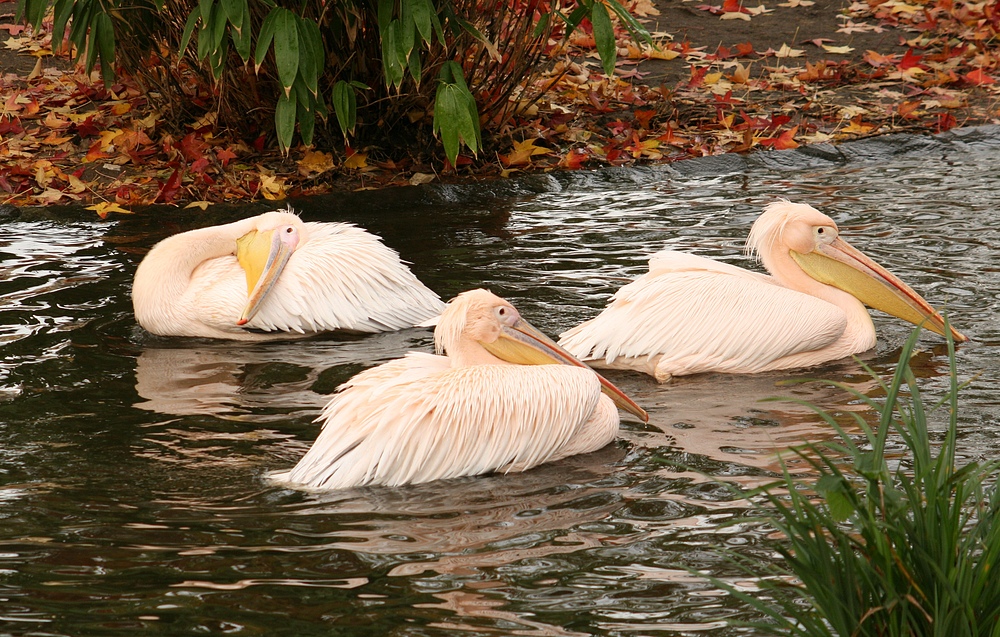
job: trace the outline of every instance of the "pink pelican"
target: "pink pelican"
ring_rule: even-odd
[[[375,484],[393,486],[498,471],[524,471],[544,463],[602,448],[615,438],[619,424],[618,406],[646,421],[649,416],[618,388],[576,359],[525,321],[511,304],[483,289],[467,291],[449,302],[434,332],[436,355],[417,352],[362,372],[341,386],[319,417],[324,426],[312,447],[292,470],[272,475],[273,479],[288,486],[311,489],[336,489]]]
[[[876,345],[876,332],[865,304],[943,335],[945,327],[943,319],[923,298],[895,276],[841,239],[835,221],[810,206],[782,200],[768,205],[752,226],[747,242],[747,253],[757,255],[771,277],[695,255],[669,251],[656,252],[649,261],[649,272],[617,291],[602,314],[562,334],[559,343],[578,358],[598,367],[642,371],[665,383],[673,376],[706,372],[751,373],[816,365],[865,351]],[[967,341],[966,336],[951,328],[954,341]]]
[[[396,252],[382,244],[380,238],[350,224],[302,222],[291,210],[270,212],[232,223],[193,230],[168,237],[153,247],[137,268],[132,291],[134,311],[138,324],[156,335],[261,340],[299,337],[325,331],[382,332],[410,327],[438,315],[445,306],[438,296],[422,284],[403,263]]]

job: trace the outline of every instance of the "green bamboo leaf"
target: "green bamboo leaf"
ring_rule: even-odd
[[[199,7],[201,14],[202,19],[204,23],[208,23],[210,21],[214,0],[199,0]]]
[[[91,16],[93,12],[93,4],[89,2],[81,2],[77,1],[74,5],[73,11],[70,23],[70,41],[77,46],[77,60],[81,57],[86,49],[86,42],[89,32],[89,25],[91,21]]]
[[[115,42],[115,36],[113,24],[110,16],[106,13],[102,11],[95,16],[95,23],[90,27],[97,32],[97,41],[100,49],[99,53],[101,62],[101,69],[102,77],[106,86],[110,86],[114,78]]]
[[[458,107],[454,93],[452,89],[453,85],[443,83],[439,86],[436,96],[434,107],[433,130],[435,134],[440,136],[448,160],[454,165],[458,155],[459,147],[458,119],[460,111],[465,110]]]
[[[601,2],[594,2],[590,18],[592,23],[596,46],[605,73],[609,76],[613,76],[617,55],[617,48],[612,24],[606,6]]]
[[[276,63],[279,80],[286,94],[288,94],[298,72],[300,61],[299,38],[297,25],[299,17],[289,10],[281,8],[276,10],[278,14],[275,24],[274,37],[274,46]]]
[[[312,145],[314,134],[316,114],[311,108],[310,100],[304,100],[300,98],[297,102],[297,108],[299,131],[301,137],[304,144],[308,146]],[[295,93],[300,95],[304,93],[308,96],[308,88],[303,88]],[[296,87],[301,86],[301,82],[296,82]]]
[[[408,69],[411,76],[419,87],[422,74],[422,66],[421,51],[418,47],[411,50],[408,60]]]
[[[379,31],[384,34],[394,15],[395,0],[379,0],[377,10]]]
[[[73,11],[74,0],[57,0],[54,6],[54,18],[52,36],[53,49],[57,48],[62,42],[65,34],[65,27]]]
[[[464,143],[475,155],[481,146],[481,135],[475,101],[466,84],[460,66],[452,60],[444,64],[439,75],[439,85],[435,96],[433,130],[435,134],[439,134],[449,161],[454,164],[458,154],[460,144]]]
[[[290,92],[280,97],[276,106],[275,113],[275,127],[282,154],[287,154],[290,147],[294,133],[296,119],[297,105],[296,95]]]
[[[432,40],[433,32],[433,26],[431,17],[434,13],[433,7],[430,4],[430,0],[410,0],[410,11],[413,22],[423,42],[430,44]]]
[[[227,19],[234,25],[238,27],[242,25],[242,19],[243,13],[241,0],[221,0],[221,4],[224,8]]]
[[[191,11],[186,23],[181,42],[179,51],[182,55],[187,48],[194,30],[201,16],[200,11],[196,9]]]
[[[341,131],[346,140],[349,134],[353,134],[356,124],[356,95],[354,89],[351,84],[343,80],[339,80],[334,86],[332,94],[332,99],[334,111]]]
[[[641,39],[647,43],[652,44],[653,42],[652,37],[649,33],[635,18],[629,11],[616,0],[607,0],[607,3],[618,16],[633,38]]]
[[[262,24],[258,37],[257,44],[255,51],[255,73],[259,71],[267,52],[271,45],[275,31],[277,19],[279,12],[284,10],[275,8],[269,13]]]
[[[245,63],[251,57],[251,18],[249,12],[249,7],[246,0],[242,0],[241,5],[241,9],[242,13],[239,25],[233,24],[231,33],[235,49]]]
[[[318,79],[323,73],[325,57],[321,33],[316,22],[307,18],[299,18],[298,32],[300,39],[300,63],[299,72],[307,87],[314,97],[318,94]]]
[[[214,79],[220,79],[224,70],[225,64],[229,50],[229,40],[225,39],[221,42],[220,46],[209,54],[209,59]]]
[[[398,53],[399,49],[397,43],[399,27],[399,20],[392,20],[382,34],[383,73],[384,73],[387,87],[399,88],[402,82],[403,76],[403,66],[405,58],[399,60]]]
[[[210,29],[209,53],[213,53],[218,51],[225,35],[228,19],[225,8],[221,2],[213,7]]]
[[[88,73],[92,71],[96,63],[99,50],[98,39],[98,32],[96,28],[96,19],[87,32],[86,40],[87,44],[87,57],[85,63],[85,68]]]

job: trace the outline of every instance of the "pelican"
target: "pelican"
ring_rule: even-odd
[[[134,312],[139,324],[153,334],[244,340],[266,340],[295,337],[333,330],[370,333],[408,328],[440,314],[445,304],[413,275],[394,251],[381,243],[381,239],[351,224],[303,222],[290,210],[269,212],[229,224],[197,229],[172,236],[156,244],[137,267],[132,292]]]
[[[317,420],[324,423],[316,442],[292,470],[271,475],[274,480],[288,486],[311,489],[337,489],[374,484],[392,486],[498,471],[521,471],[562,458],[599,449],[614,440],[619,426],[618,406],[647,422],[648,414],[611,383],[574,358],[524,320],[510,303],[481,288],[460,294],[447,305],[434,332],[436,354],[409,352],[406,356],[362,372],[342,385]]]
[[[559,343],[577,357],[597,367],[634,370],[650,374],[663,383],[676,376],[706,372],[747,373],[812,366],[866,351],[876,344],[876,332],[865,304],[944,336],[944,319],[914,290],[841,238],[835,221],[810,206],[783,200],[769,204],[752,226],[747,242],[747,254],[756,254],[771,276],[685,253],[664,250],[650,257],[649,272],[617,291],[602,314],[562,334]],[[951,328],[954,341],[967,341],[966,336]]]

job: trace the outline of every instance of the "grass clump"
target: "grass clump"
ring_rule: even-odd
[[[863,436],[851,435],[828,414],[814,408],[839,434],[833,442],[808,444],[793,451],[820,477],[794,478],[786,468],[781,479],[758,490],[763,497],[758,513],[785,537],[777,549],[785,560],[768,568],[762,583],[771,600],[724,587],[765,615],[765,620],[750,625],[768,634],[819,637],[912,636],[931,637],[1000,636],[1000,575],[992,572],[1000,553],[1000,494],[995,485],[998,461],[976,462],[956,467],[957,420],[959,387],[953,342],[949,337],[950,390],[936,403],[921,394],[908,362],[918,337],[916,331],[904,347],[891,384],[879,381],[886,394],[884,404],[838,383],[881,414],[875,431],[858,414],[854,416]],[[944,408],[947,412],[948,428],[939,444],[932,442],[928,429],[928,416]],[[902,442],[905,452],[901,457],[887,458],[886,443],[891,434]]]

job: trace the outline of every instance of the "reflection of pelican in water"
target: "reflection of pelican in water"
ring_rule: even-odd
[[[147,331],[164,336],[188,336],[246,340],[269,340],[294,337],[334,330],[374,333],[411,327],[439,314],[444,304],[410,272],[393,250],[382,244],[378,237],[347,223],[304,223],[292,212],[275,211],[228,224],[198,229],[168,237],[152,248],[137,268],[133,288],[133,302],[136,319]]]
[[[295,487],[335,489],[371,484],[394,486],[497,471],[523,471],[547,462],[598,449],[612,442],[618,430],[619,417],[616,405],[645,420],[647,414],[613,385],[575,359],[525,321],[512,305],[485,290],[473,290],[455,297],[442,314],[435,332],[436,349],[447,356],[411,352],[405,357],[363,372],[344,385],[323,412],[324,427],[311,449],[291,471],[275,475],[273,479]]]
[[[429,343],[429,333],[424,330],[401,330],[359,338],[298,341],[276,348],[269,345],[249,345],[236,348],[227,343],[177,342],[162,347],[146,346],[136,359],[136,391],[143,400],[134,407],[167,415],[209,415],[222,418],[252,414],[255,420],[279,420],[297,417],[313,418],[330,398],[314,389],[327,369],[336,377],[326,392],[358,368],[397,358],[407,351]]]
[[[598,367],[637,370],[654,376],[661,382],[677,376],[707,372],[752,373],[817,365],[869,350],[876,345],[876,331],[865,304],[944,335],[944,320],[918,293],[841,238],[834,220],[809,206],[782,201],[768,205],[751,229],[747,248],[759,255],[771,277],[691,254],[669,251],[658,252],[650,260],[648,273],[618,291],[602,314],[564,333],[559,342],[576,356]],[[956,342],[968,338],[952,329]]]

